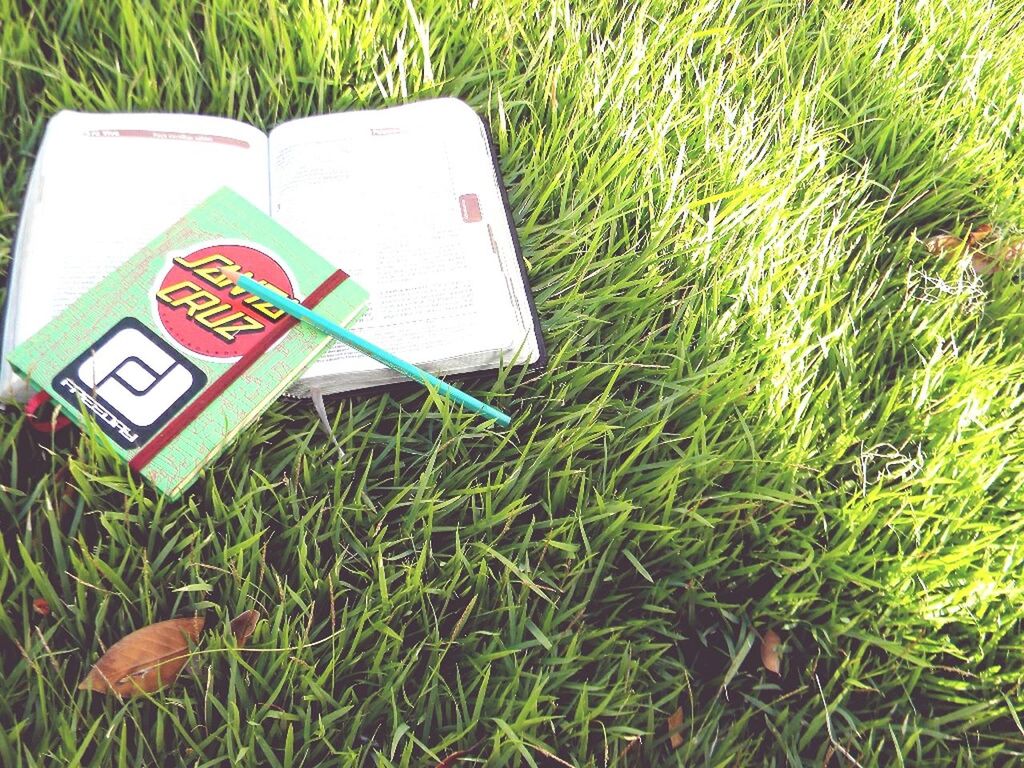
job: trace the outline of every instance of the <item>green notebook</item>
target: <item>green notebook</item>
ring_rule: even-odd
[[[274,401],[331,342],[331,338],[228,282],[223,272],[236,270],[309,306],[338,323],[350,326],[366,306],[367,291],[235,192],[225,187],[203,202],[11,352],[9,362],[35,389],[47,392],[70,419],[81,426],[87,421],[108,438],[115,452],[166,496],[177,497],[224,449],[228,443]]]

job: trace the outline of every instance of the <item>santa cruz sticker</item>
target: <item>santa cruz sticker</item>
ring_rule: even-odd
[[[119,446],[131,449],[140,447],[205,386],[207,376],[180,352],[135,318],[128,317],[121,320],[55,377],[52,383],[54,390],[91,413],[99,427]]]
[[[286,313],[264,300],[250,294],[227,279],[225,272],[241,273],[287,296],[294,298],[294,287],[289,275],[275,258],[254,246],[222,243],[210,245],[175,255],[166,274],[159,278],[155,290],[157,318],[170,339],[192,352],[209,358],[223,359],[240,357],[258,343],[264,332],[283,320]]]

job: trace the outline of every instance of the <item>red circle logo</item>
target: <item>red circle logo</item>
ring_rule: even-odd
[[[205,356],[217,358],[233,358],[245,354],[273,327],[285,319],[283,312],[227,280],[224,273],[231,271],[251,276],[255,280],[275,288],[290,297],[294,297],[292,283],[282,266],[270,255],[253,247],[234,244],[217,244],[204,247],[175,258],[156,289],[157,312],[159,320],[172,339],[188,350]]]

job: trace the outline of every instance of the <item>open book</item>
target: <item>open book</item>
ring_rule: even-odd
[[[65,307],[132,256],[155,235],[222,186],[231,187],[299,237],[330,262],[350,272],[370,293],[369,310],[352,329],[394,354],[438,374],[455,374],[544,361],[544,347],[490,139],[482,120],[460,100],[444,98],[373,111],[357,111],[299,119],[279,125],[268,134],[231,119],[179,114],[88,114],[64,111],[50,119],[28,188],[10,269],[3,330],[2,356],[34,334]],[[401,381],[400,375],[339,344],[326,351],[288,392],[298,396],[346,391]],[[4,360],[0,365],[0,401],[27,400],[29,389]]]

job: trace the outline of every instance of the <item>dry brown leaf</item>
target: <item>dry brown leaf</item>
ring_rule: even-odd
[[[925,245],[928,251],[933,254],[939,254],[957,250],[962,246],[963,242],[960,238],[950,235],[936,235],[925,240]]]
[[[983,224],[978,227],[969,234],[967,238],[968,244],[974,246],[978,245],[988,238],[993,233],[994,229],[992,225],[988,224]]]
[[[435,768],[451,768],[460,759],[469,755],[470,754],[470,750],[462,750],[451,753],[435,766]]]
[[[1012,267],[1014,262],[1020,260],[1024,255],[1024,240],[1013,240],[1001,246],[993,258],[980,252],[972,254],[972,265],[978,274],[990,275],[1002,269]]]
[[[680,732],[683,725],[683,712],[680,706],[667,720],[668,733],[670,741],[670,745],[673,750],[677,749],[685,742]]]
[[[1024,241],[1014,242],[1000,248],[994,257],[985,248],[991,249],[993,237],[997,232],[991,224],[983,224],[974,229],[965,239],[973,270],[980,275],[990,275],[1007,266],[1012,261],[1024,255]],[[960,250],[965,245],[965,241],[952,235],[936,235],[924,241],[928,251],[933,254],[942,254]]]
[[[50,615],[51,611],[48,601],[41,597],[34,599],[32,604],[34,612],[44,617]]]
[[[1007,242],[1000,250],[998,257],[1003,263],[1006,263],[1024,258],[1024,239],[1018,239]]]
[[[479,750],[486,739],[481,739],[469,748],[451,753],[435,766],[435,768],[451,768],[461,758],[470,756]]]
[[[110,647],[79,685],[79,689],[124,696],[152,693],[173,682],[181,671],[189,657],[189,642],[196,643],[205,624],[204,617],[193,617],[168,620],[144,627],[129,634]]]
[[[975,250],[971,252],[971,265],[975,273],[981,275],[991,275],[998,271],[1000,267],[999,263],[981,251]]]
[[[528,746],[542,756],[552,764],[562,766],[565,768],[576,768],[572,764],[543,748],[533,744],[529,744]]]
[[[781,656],[780,649],[782,641],[780,637],[773,629],[769,629],[763,636],[761,644],[761,657],[764,668],[770,672],[780,675],[781,664],[780,661]]]
[[[991,230],[990,226],[989,229],[984,231],[980,228],[967,237],[967,241],[973,269],[977,274],[990,274],[995,271],[994,264],[988,255],[976,246]],[[950,235],[938,235],[927,239],[925,245],[929,253],[936,255],[958,252],[964,245],[964,241],[957,237]]]
[[[233,634],[239,647],[244,647],[247,642],[252,635],[256,625],[260,618],[259,612],[255,610],[248,610],[239,615],[230,622],[230,627]]]
[[[1000,265],[997,260],[993,260],[980,246],[994,231],[992,225],[985,224],[980,226],[968,235],[967,242],[971,249],[971,255],[972,267],[977,274],[991,274],[998,270]]]
[[[642,736],[637,735],[628,739],[626,744],[619,754],[619,764],[628,766],[642,759],[642,753],[637,750],[642,744],[643,740]],[[636,760],[632,760],[635,756]]]

